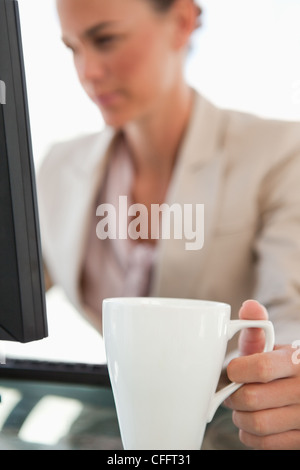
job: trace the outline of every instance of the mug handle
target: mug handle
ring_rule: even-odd
[[[239,330],[246,328],[262,328],[265,332],[266,337],[265,344],[264,352],[272,351],[274,347],[275,338],[273,325],[271,321],[257,320],[230,320],[227,337],[229,341]],[[242,386],[243,384],[233,382],[222,389],[215,393],[210,404],[208,411],[207,424],[212,420],[217,409],[225,399]]]

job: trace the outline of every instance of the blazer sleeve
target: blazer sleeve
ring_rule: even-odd
[[[300,186],[299,182],[300,176],[300,146],[295,146],[285,158],[279,160],[266,175],[262,181],[259,202],[261,217],[255,244],[256,268],[256,281],[254,296],[268,309],[271,319],[276,327],[276,340],[278,344],[290,343],[300,338]],[[296,142],[300,141],[297,135]]]

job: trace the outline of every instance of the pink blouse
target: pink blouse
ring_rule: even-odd
[[[96,216],[96,209],[101,204],[108,203],[114,206],[119,220],[119,196],[127,196],[128,207],[131,203],[131,188],[134,170],[132,162],[123,140],[121,140],[119,145],[109,164],[105,180],[95,206],[88,238],[82,271],[81,284],[82,290],[81,294],[84,305],[95,315],[100,315],[103,298],[111,297],[148,296],[151,283],[151,274],[156,252],[156,246],[146,242],[141,243],[130,239],[108,238],[101,240],[96,233],[96,228],[100,218]],[[122,233],[129,228],[127,214],[121,213],[120,220],[123,225]],[[119,229],[117,226],[117,235]]]

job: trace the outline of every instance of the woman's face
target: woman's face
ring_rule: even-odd
[[[157,12],[149,1],[145,0],[57,0],[58,12],[61,24],[63,40],[73,53],[75,66],[81,83],[88,95],[98,106],[107,124],[116,127],[121,126],[132,120],[143,118],[160,102],[166,91],[170,89],[178,79],[181,63],[175,20],[171,10],[165,13]]]

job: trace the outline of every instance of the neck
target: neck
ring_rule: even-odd
[[[191,110],[192,102],[192,91],[185,83],[180,90],[177,89],[167,95],[155,105],[151,112],[138,121],[128,123],[125,128],[124,132],[134,163],[137,174],[142,175],[151,172],[167,177],[171,174],[182,139],[187,126]]]

